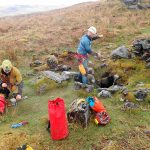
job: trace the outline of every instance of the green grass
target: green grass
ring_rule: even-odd
[[[93,150],[94,148],[101,149],[108,146],[111,141],[111,149],[122,149],[121,141],[124,140],[124,137],[127,137],[127,141],[132,140],[127,144],[129,148],[130,147],[134,146],[134,149],[141,148],[149,146],[148,139],[142,132],[142,137],[136,137],[141,140],[145,140],[141,143],[132,143],[134,136],[130,135],[130,133],[136,133],[137,135],[141,134],[142,129],[140,129],[141,125],[145,129],[149,128],[150,121],[149,119],[150,113],[148,110],[149,106],[148,102],[141,103],[140,105],[148,111],[142,111],[141,109],[124,112],[120,110],[123,104],[120,100],[118,93],[112,99],[108,99],[102,100],[111,118],[111,122],[104,127],[95,125],[93,120],[91,120],[89,125],[88,125],[87,129],[83,129],[80,125],[76,124],[69,124],[69,136],[67,139],[59,141],[52,141],[49,134],[46,130],[47,121],[48,115],[47,104],[49,99],[53,99],[57,97],[61,97],[65,100],[66,108],[68,108],[69,104],[76,98],[82,94],[73,90],[73,84],[72,82],[66,87],[48,91],[45,95],[36,95],[35,90],[33,90],[33,87],[29,81],[31,79],[25,79],[25,84],[24,95],[28,95],[28,99],[22,101],[18,104],[16,113],[13,117],[12,114],[14,108],[10,108],[7,114],[3,119],[0,124],[0,130],[1,136],[0,148],[3,149],[2,144],[6,140],[10,140],[10,142],[15,144],[9,144],[4,148],[7,150],[15,149],[18,146],[22,144],[27,143],[37,150],[52,150]],[[28,125],[15,129],[11,129],[11,125],[14,123],[17,123],[23,120],[29,121]],[[21,139],[16,143],[14,142],[17,138]],[[86,93],[82,93],[84,97],[88,96]],[[21,138],[22,134],[24,135],[24,138]],[[141,131],[136,131],[138,129]]]
[[[9,108],[8,112],[0,121],[0,139],[1,137],[0,146],[0,150],[13,150],[17,147],[25,143],[27,143],[32,146],[34,150],[99,150],[103,149],[116,150],[146,150],[150,149],[149,136],[143,133],[144,130],[150,130],[150,118],[149,120],[150,113],[149,109],[150,107],[149,98],[144,102],[138,103],[140,106],[140,108],[136,110],[132,110],[122,111],[123,102],[120,101],[120,92],[116,93],[113,98],[107,99],[101,99],[109,114],[111,118],[111,122],[107,125],[103,127],[95,125],[92,118],[87,128],[83,129],[80,125],[76,124],[69,124],[69,135],[66,139],[59,141],[52,141],[49,134],[46,130],[48,114],[48,108],[47,104],[49,99],[55,99],[56,97],[60,97],[64,99],[66,105],[66,109],[68,109],[69,105],[75,98],[82,97],[86,98],[86,97],[91,95],[93,96],[97,94],[96,90],[92,94],[88,94],[84,91],[79,92],[73,90],[73,85],[72,81],[63,87],[55,87],[55,89],[51,89],[42,95],[37,95],[36,92],[35,86],[30,82],[31,78],[29,77],[24,77],[25,86],[24,89],[24,95],[28,95],[28,99],[20,101],[16,109],[15,115],[13,115],[14,108]],[[144,64],[140,62],[136,59],[137,60],[119,60],[118,65],[111,64],[114,70],[120,71],[122,73],[124,67],[127,70],[124,74],[128,77],[127,82],[131,82],[127,87],[132,90],[135,89],[136,84],[140,82],[144,82],[148,87],[149,81],[149,76],[150,70],[145,69]],[[121,35],[109,40],[111,43],[115,43],[116,47],[121,45],[124,44],[130,45],[129,41],[133,40],[135,37],[135,35]],[[11,126],[12,124],[17,123],[24,120],[29,121],[29,124],[16,129],[12,129]],[[142,35],[149,34],[150,32],[149,28],[145,28],[140,30]],[[21,72],[24,74],[31,70],[27,67],[25,68],[21,68]],[[25,53],[27,58],[35,53],[33,51]],[[95,47],[98,52],[99,48],[99,44]],[[98,71],[96,70],[97,73],[101,73],[102,70]],[[132,71],[132,66],[136,68]],[[122,68],[118,66],[122,65]]]
[[[141,32],[144,34],[150,34],[150,28],[149,27],[147,28],[141,29]]]
[[[59,141],[52,141],[49,134],[46,130],[48,114],[47,104],[49,99],[53,99],[57,97],[61,97],[65,100],[66,108],[68,110],[69,105],[75,98],[82,97],[86,98],[86,97],[91,95],[93,96],[97,94],[96,90],[93,93],[89,94],[83,91],[79,92],[73,90],[73,83],[72,81],[64,87],[55,87],[55,89],[51,89],[42,95],[37,95],[35,87],[30,81],[32,79],[28,77],[24,77],[25,84],[24,91],[24,95],[28,95],[28,99],[20,101],[17,107],[15,115],[12,115],[15,108],[9,108],[8,112],[0,121],[0,135],[1,139],[0,144],[0,149],[13,150],[17,147],[25,143],[27,143],[32,146],[36,150],[99,150],[105,148],[105,149],[116,150],[121,150],[130,149],[134,150],[141,149],[147,150],[150,148],[149,137],[145,135],[142,131],[150,129],[150,118],[149,120],[150,112],[149,110],[150,106],[149,101],[148,103],[149,98],[144,102],[139,103],[140,109],[134,110],[120,111],[123,104],[120,100],[120,93],[115,94],[112,99],[102,99],[103,104],[105,105],[108,112],[111,118],[111,122],[107,125],[103,127],[95,125],[92,118],[87,128],[88,129],[83,129],[80,125],[76,124],[69,124],[69,137],[63,140]],[[144,63],[138,63],[140,65],[136,66],[138,60],[120,60],[119,63],[124,67],[129,68],[134,65],[135,69],[130,73],[130,70],[126,72],[126,75],[130,74],[130,75],[127,81],[132,83],[127,86],[130,90],[135,89],[136,84],[140,82],[144,82],[145,84],[149,84],[149,77],[148,79],[149,70],[144,70]],[[29,124],[22,127],[16,129],[12,129],[11,126],[12,124],[17,123],[24,120],[29,121]],[[29,68],[22,68],[21,71],[23,74],[30,70]],[[123,68],[113,67],[118,70]]]
[[[66,139],[59,141],[52,141],[49,134],[46,130],[48,114],[47,104],[49,99],[55,99],[56,97],[60,97],[64,99],[66,105],[66,109],[68,109],[70,103],[76,98],[81,97],[85,98],[88,96],[97,96],[97,91],[95,90],[92,94],[87,94],[84,90],[80,91],[73,91],[73,83],[72,81],[67,84],[65,82],[64,86],[57,86],[53,89],[48,89],[47,92],[41,95],[37,95],[36,91],[36,87],[30,82],[32,78],[28,77],[24,77],[25,86],[24,89],[24,95],[28,95],[28,99],[20,101],[17,107],[15,115],[13,115],[14,108],[9,108],[8,112],[0,121],[0,135],[1,139],[0,144],[0,149],[9,150],[13,150],[17,147],[25,143],[27,143],[32,146],[36,150],[98,150],[102,149],[119,150],[124,150],[129,149],[135,150],[139,149],[147,150],[150,148],[149,137],[145,135],[142,131],[150,129],[150,120],[149,118],[150,114],[149,107],[150,109],[149,98],[144,102],[138,103],[140,106],[140,108],[136,110],[129,110],[125,111],[125,112],[121,110],[123,104],[120,100],[121,93],[119,92],[114,95],[113,94],[113,98],[107,99],[101,99],[106,108],[111,118],[111,122],[107,125],[103,127],[95,125],[92,118],[87,128],[83,129],[80,125],[76,124],[69,124],[69,135]],[[138,59],[132,60],[120,60],[116,62],[116,64],[111,63],[112,68],[122,73],[125,68],[127,73],[123,73],[128,77],[127,83],[131,82],[127,86],[130,90],[134,90],[137,83],[142,82],[149,88],[149,76],[150,70],[144,68],[145,63],[140,62]],[[17,123],[24,120],[30,121],[28,125],[15,129],[10,128],[12,124]],[[123,42],[125,37],[117,37],[116,46]],[[20,69],[23,74],[29,71],[31,71],[29,67],[25,67]],[[96,74],[101,74],[104,70],[95,70]],[[133,39],[132,37],[125,39],[125,44],[129,39]],[[149,30],[142,30],[143,34]],[[95,47],[97,51],[99,47]],[[96,61],[97,65],[100,63]]]

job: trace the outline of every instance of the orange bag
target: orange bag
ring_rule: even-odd
[[[94,97],[95,102],[93,107],[90,107],[96,112],[106,112],[106,110],[101,101],[96,97]]]
[[[97,125],[99,124],[100,125],[105,125],[109,123],[110,121],[110,117],[107,113],[105,108],[100,100],[96,97],[92,98],[94,97],[88,97],[86,100],[89,104],[92,110],[96,112],[96,115],[94,120]]]

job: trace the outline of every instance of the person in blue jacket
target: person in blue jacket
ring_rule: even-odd
[[[77,51],[78,55],[79,65],[79,70],[81,74],[82,78],[82,83],[84,84],[88,84],[87,76],[88,60],[88,56],[89,54],[94,56],[97,57],[98,57],[98,54],[92,50],[91,45],[92,47],[92,41],[98,38],[103,37],[103,35],[98,36],[97,33],[97,31],[95,27],[91,26],[88,30],[87,34],[83,35],[79,43]]]

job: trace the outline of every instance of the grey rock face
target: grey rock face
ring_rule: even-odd
[[[125,46],[122,46],[118,48],[113,51],[112,50],[111,57],[114,59],[116,59],[119,58],[117,59],[121,58],[125,58],[129,59],[130,58],[130,54],[128,50]]]

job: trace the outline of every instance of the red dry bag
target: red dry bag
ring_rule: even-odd
[[[48,110],[49,116],[50,126],[50,130],[51,138],[54,140],[60,140],[68,136],[69,131],[68,130],[68,124],[66,116],[65,107],[64,100],[60,98],[58,98],[54,100],[49,100],[48,103]]]
[[[6,104],[4,96],[0,96],[0,113],[3,114],[5,110],[5,106]]]

